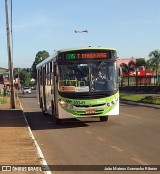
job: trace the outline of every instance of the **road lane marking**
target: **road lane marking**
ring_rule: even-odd
[[[85,132],[88,134],[92,134],[92,132],[87,130]]]
[[[132,115],[123,113],[120,114],[131,117],[138,118],[139,119],[143,117],[141,117]]]
[[[130,158],[133,160],[142,165],[149,165],[147,163],[137,158]]]
[[[103,142],[105,142],[105,139],[104,139],[100,137],[94,137],[97,139]]]
[[[116,146],[112,146],[110,147],[117,151],[121,152],[124,151],[124,150]]]

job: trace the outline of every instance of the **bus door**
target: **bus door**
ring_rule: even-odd
[[[54,89],[53,92],[54,90],[53,95],[54,95],[53,98],[53,105],[54,115],[57,116],[58,116],[58,81],[57,66],[55,62],[54,65],[54,70],[53,75],[54,73],[53,79],[53,83],[54,81],[53,86]]]
[[[46,111],[47,110],[46,103],[46,92],[45,88],[46,84],[46,67],[47,66],[43,67],[43,88],[42,86],[43,90],[42,88],[43,92],[43,99],[42,97],[43,103],[43,111]]]
[[[38,69],[37,72],[37,79],[38,79],[37,84],[37,88],[38,96],[37,98],[40,104],[41,101],[41,91],[42,77],[42,69]]]

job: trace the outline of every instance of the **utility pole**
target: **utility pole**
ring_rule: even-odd
[[[15,98],[14,89],[13,74],[13,67],[12,56],[11,51],[10,36],[9,22],[8,9],[8,0],[5,0],[6,17],[6,24],[7,40],[8,56],[8,63],[10,82],[10,91],[11,89],[10,97],[10,101],[11,109],[15,109]]]

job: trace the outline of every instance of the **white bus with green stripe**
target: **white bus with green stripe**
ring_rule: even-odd
[[[119,115],[119,93],[118,78],[117,55],[116,50],[112,48],[90,47],[83,48],[78,48],[62,50],[56,51],[55,54],[46,59],[37,65],[37,91],[39,103],[41,108],[44,115],[47,113],[51,115],[55,118],[56,123],[60,123],[61,120],[70,118],[91,117],[96,117],[100,118],[100,121],[108,121],[108,116],[115,115]],[[101,75],[97,76],[98,72]]]

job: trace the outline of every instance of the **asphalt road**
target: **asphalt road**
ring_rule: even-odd
[[[19,94],[19,96],[23,109],[32,131],[44,155],[46,160],[49,165],[159,165],[160,163],[160,109],[156,109],[142,106],[124,104],[120,104],[120,116],[109,116],[108,122],[100,122],[98,118],[89,118],[77,120],[75,119],[66,121],[59,125],[54,125],[51,116],[42,116],[41,112],[37,103],[37,99],[34,91],[32,95],[25,95]],[[105,172],[96,171],[88,172],[82,172],[85,173],[103,173]],[[55,174],[64,173],[56,170]],[[139,172],[130,172],[133,173],[146,173],[141,171]],[[147,171],[147,174],[154,173]],[[118,173],[128,173],[119,171]],[[74,173],[76,172],[64,172],[67,173]],[[76,173],[82,173],[81,171]]]

